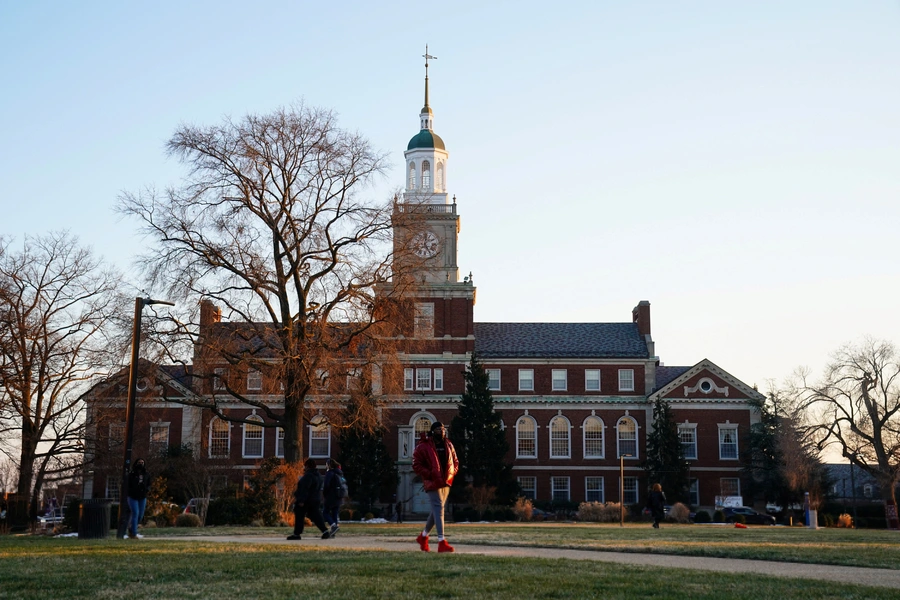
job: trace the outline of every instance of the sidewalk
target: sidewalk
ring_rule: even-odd
[[[473,545],[454,543],[456,554],[595,561],[640,566],[689,569],[733,573],[757,574],[780,577],[805,579],[900,589],[900,570],[764,561],[668,555],[594,551],[547,548]],[[206,542],[225,542],[247,544],[272,544],[314,547],[332,547],[350,550],[375,550],[397,552],[421,552],[413,538],[407,541],[381,536],[353,536],[322,540],[315,532],[300,541],[288,541],[284,537],[264,536],[217,536],[190,538],[182,537],[153,537],[145,541],[160,539],[179,541],[193,539]]]

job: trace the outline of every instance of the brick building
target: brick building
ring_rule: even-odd
[[[412,451],[420,433],[428,430],[433,421],[451,422],[464,387],[463,373],[473,351],[479,355],[489,373],[496,407],[501,414],[511,451],[507,458],[525,495],[539,500],[618,501],[620,468],[624,469],[624,496],[627,503],[643,502],[648,483],[640,466],[652,422],[652,405],[659,396],[671,404],[690,466],[691,504],[712,507],[715,497],[741,495],[741,455],[750,426],[759,416],[750,402],[763,396],[709,360],[682,367],[663,366],[653,347],[650,302],[640,301],[625,321],[608,323],[488,323],[475,321],[476,289],[471,274],[460,279],[457,261],[460,213],[455,196],[448,195],[448,153],[442,139],[434,132],[426,69],[424,106],[420,112],[420,131],[410,141],[404,154],[406,189],[395,205],[394,245],[410,245],[421,262],[415,275],[414,314],[408,329],[417,342],[414,351],[403,354],[403,393],[384,398],[389,409],[384,416],[390,432],[387,443],[397,462],[401,478],[397,494],[411,512],[427,512],[427,499],[411,470]],[[187,443],[201,449],[202,458],[219,467],[222,479],[240,480],[265,456],[283,455],[283,432],[276,428],[226,422],[199,409],[177,403],[205,392],[187,368],[142,364],[135,442],[135,457],[159,447]],[[280,401],[278,384],[257,371],[223,372],[218,373],[243,393],[277,408]],[[304,454],[318,458],[336,455],[335,438],[327,425],[312,423],[306,432]],[[125,424],[115,418],[97,425],[97,448],[113,448]],[[117,483],[98,467],[90,483],[94,496],[115,496]],[[124,397],[124,382],[114,380],[96,388],[94,398]],[[207,301],[201,307],[201,327],[221,326],[218,309]],[[236,402],[230,409],[234,415],[265,423],[265,413]]]

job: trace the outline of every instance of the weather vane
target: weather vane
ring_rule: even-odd
[[[427,78],[427,70],[429,65],[428,64],[429,59],[434,60],[438,59],[437,58],[436,56],[433,56],[428,53],[428,46],[426,43],[426,54],[422,55],[425,60],[426,76]]]

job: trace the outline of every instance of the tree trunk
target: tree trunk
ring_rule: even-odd
[[[36,495],[32,496],[32,487],[34,479],[34,468],[36,449],[34,442],[34,427],[27,418],[23,419],[22,432],[22,439],[20,455],[19,479],[17,489],[20,498],[31,498],[29,510],[29,519],[33,520],[37,518],[37,512]]]

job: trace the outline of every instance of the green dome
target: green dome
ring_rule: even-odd
[[[426,129],[423,129],[409,141],[407,150],[419,149],[422,148],[431,148],[445,150],[444,142],[438,135],[431,131]]]

